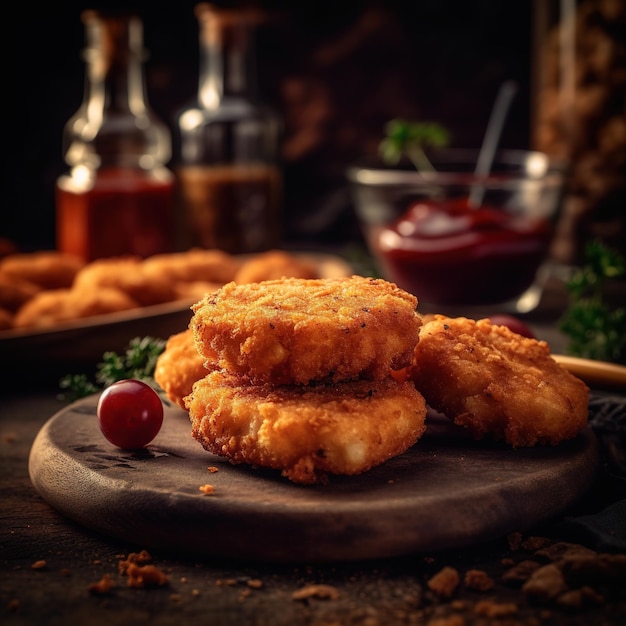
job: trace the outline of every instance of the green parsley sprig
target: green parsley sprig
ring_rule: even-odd
[[[383,160],[390,165],[396,165],[403,156],[407,157],[419,172],[430,172],[435,171],[433,166],[426,154],[425,149],[430,147],[437,148],[444,148],[450,144],[450,134],[447,129],[438,123],[428,122],[411,122],[401,119],[392,119],[385,127],[386,136],[379,145],[379,152]]]
[[[626,309],[622,307],[613,307],[606,301],[606,292],[609,282],[626,277],[626,259],[617,252],[600,242],[595,240],[588,243],[585,249],[583,266],[576,269],[566,284],[569,294],[569,304],[559,323],[560,330],[568,337],[567,351],[570,355],[589,359],[626,364]]]
[[[102,361],[96,366],[95,381],[91,380],[86,374],[68,374],[58,382],[62,391],[60,398],[67,402],[72,402],[101,390],[120,380],[129,379],[141,380],[152,386],[157,386],[153,378],[158,357],[165,350],[166,340],[150,337],[136,338],[130,341],[124,353],[120,355],[113,351],[104,352]]]

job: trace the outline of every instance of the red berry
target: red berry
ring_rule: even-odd
[[[508,327],[511,331],[528,338],[535,338],[534,334],[532,331],[523,321],[516,317],[509,315],[502,314],[500,315],[495,315],[488,317],[492,324]]]
[[[158,433],[162,425],[163,419],[163,403],[154,389],[144,382],[130,379],[116,382],[104,390],[99,399],[97,407],[97,415],[101,431],[108,441],[117,446],[124,449],[139,449],[151,442]]]

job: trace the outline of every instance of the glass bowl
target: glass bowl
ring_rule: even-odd
[[[354,208],[370,253],[377,264],[383,277],[417,296],[421,311],[460,314],[502,312],[527,313],[536,307],[541,297],[542,267],[548,255],[564,189],[564,168],[541,152],[517,150],[500,151],[496,154],[489,174],[480,176],[474,173],[479,152],[470,150],[440,150],[430,158],[436,171],[422,173],[406,164],[394,168],[375,162],[355,164],[347,173]]]

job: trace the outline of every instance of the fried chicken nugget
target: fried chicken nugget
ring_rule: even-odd
[[[183,300],[196,302],[201,299],[207,294],[216,291],[223,286],[223,283],[219,283],[206,281],[195,281],[191,282],[184,282],[176,283],[174,286],[177,300]]]
[[[74,256],[55,250],[47,250],[28,253],[13,253],[0,260],[0,273],[10,278],[30,282],[44,289],[50,289],[69,288],[78,272],[83,267],[83,262]]]
[[[280,470],[292,482],[302,484],[325,483],[329,474],[355,475],[362,473],[404,452],[422,436],[425,428],[426,403],[410,382],[401,384],[389,376],[383,380],[288,386],[252,385],[242,377],[216,370],[194,384],[192,393],[184,400],[192,422],[192,435],[207,451],[226,457],[234,464],[242,463]]]
[[[183,398],[191,393],[193,383],[207,375],[208,371],[203,362],[203,358],[196,349],[192,331],[186,328],[186,330],[170,336],[167,341],[164,350],[159,356],[156,363],[154,375],[155,380],[165,392],[168,398],[182,408],[186,409]]]
[[[73,283],[74,289],[89,290],[98,290],[103,287],[113,287],[126,293],[143,307],[171,301],[176,298],[174,285],[165,277],[145,272],[140,258],[132,256],[125,257],[111,257],[94,260],[82,268],[77,274]]]
[[[20,278],[13,278],[3,274],[0,270],[0,307],[4,308],[14,313],[37,293],[42,289],[39,285]]]
[[[218,283],[222,285],[233,280],[235,274],[239,267],[239,262],[236,257],[224,251],[212,249],[193,248],[187,251],[152,255],[143,261],[143,270],[149,275],[154,275],[166,278],[170,283],[187,282],[195,282]]]
[[[14,315],[10,310],[0,307],[0,330],[8,330],[14,327]]]
[[[489,436],[515,447],[532,446],[539,443],[553,445],[576,436],[587,423],[589,390],[585,384],[562,367],[552,358],[546,342],[520,336],[504,326],[493,325],[488,319],[476,321],[464,318],[450,318],[439,315],[422,325],[412,364],[406,371],[430,406],[465,428],[477,439]]]
[[[316,265],[282,250],[271,250],[266,252],[258,254],[243,262],[233,279],[237,283],[241,284],[279,279],[284,277],[299,278],[320,278]]]
[[[41,291],[19,309],[14,318],[14,327],[19,328],[47,328],[52,327],[60,323],[92,316],[129,310],[139,307],[138,303],[125,293],[115,288],[105,287],[100,289],[83,291],[74,289],[61,289]]]
[[[248,376],[256,383],[289,384],[305,384],[311,381],[329,379],[335,382],[360,378],[380,379],[386,377],[391,369],[401,369],[409,364],[418,336],[421,320],[416,311],[417,299],[394,284],[380,279],[353,276],[343,278],[309,279],[288,278],[241,285],[230,283],[193,305],[194,313],[190,323],[199,351],[206,360],[234,373]]]

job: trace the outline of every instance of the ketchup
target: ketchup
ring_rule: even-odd
[[[112,168],[99,171],[90,183],[83,188],[75,183],[69,176],[62,176],[58,181],[56,191],[57,247],[64,252],[70,253],[88,262],[98,258],[125,255],[145,257],[158,253],[168,252],[173,249],[173,210],[174,194],[173,179],[166,177],[161,178],[133,169]]]
[[[545,255],[551,236],[551,224],[548,220],[487,206],[471,207],[466,197],[441,200],[423,200],[413,203],[401,217],[381,231],[377,238],[377,245],[386,275],[400,287],[415,294],[422,301],[445,305],[482,305],[502,303],[517,297],[533,284],[539,266]]]

